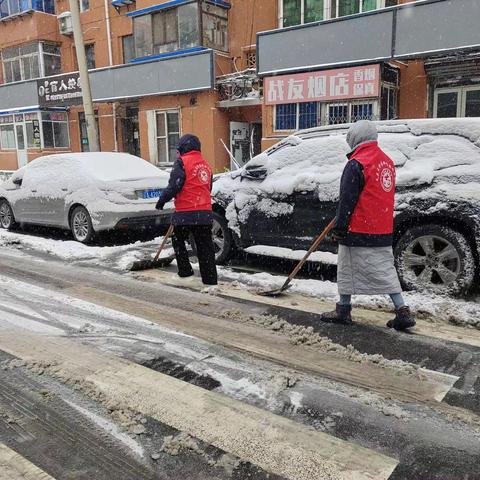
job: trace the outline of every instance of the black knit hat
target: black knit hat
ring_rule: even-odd
[[[180,138],[178,144],[177,148],[181,156],[191,151],[201,151],[201,143],[198,137],[194,135],[190,134],[186,134]]]

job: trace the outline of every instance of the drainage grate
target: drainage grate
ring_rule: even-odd
[[[208,375],[199,374],[185,367],[185,366],[162,357],[158,357],[142,363],[143,366],[178,379],[208,390],[212,390],[222,385],[220,382]]]

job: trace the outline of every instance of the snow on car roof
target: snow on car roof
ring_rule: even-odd
[[[96,179],[102,181],[120,181],[133,180],[151,177],[164,177],[168,175],[150,163],[138,157],[126,153],[108,152],[86,152],[82,153],[71,153],[51,155],[45,157],[41,157],[30,164],[33,165],[40,161],[55,164],[59,161],[75,161],[78,167],[82,168],[88,173]]]

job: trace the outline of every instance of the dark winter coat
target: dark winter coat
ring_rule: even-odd
[[[179,150],[180,156],[175,162],[171,172],[168,186],[162,192],[157,203],[157,209],[162,209],[164,205],[179,195],[184,187],[187,177],[184,162],[181,156],[192,152],[192,149],[197,149],[201,148],[198,138],[192,135],[187,135],[180,139],[179,146]],[[172,224],[175,226],[211,225],[213,221],[213,215],[211,208],[203,210],[192,208],[192,210],[175,211],[172,217]],[[212,185],[210,181],[210,192]]]
[[[337,209],[337,219],[333,232],[338,239],[340,244],[353,247],[382,247],[391,246],[393,237],[392,233],[360,233],[351,231],[352,215],[353,215],[361,197],[365,187],[365,173],[361,161],[355,160],[355,153],[362,150],[363,145],[367,146],[372,149],[372,155],[378,150],[376,143],[378,136],[375,125],[370,122],[358,122],[351,127],[347,136],[347,141],[352,149],[352,151],[349,155],[349,159],[342,175],[340,189],[339,201]],[[372,211],[371,216],[378,216],[378,211]]]

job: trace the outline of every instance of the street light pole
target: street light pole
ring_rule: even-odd
[[[100,150],[99,145],[98,133],[94,111],[87,65],[85,49],[80,20],[80,10],[78,0],[69,0],[73,31],[75,45],[81,85],[82,90],[83,102],[87,130],[87,134],[89,145],[89,150],[95,152]]]

